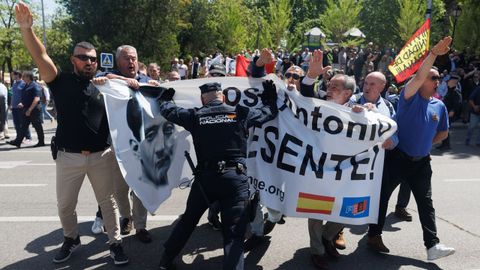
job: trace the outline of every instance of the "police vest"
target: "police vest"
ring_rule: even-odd
[[[195,126],[192,132],[193,141],[197,157],[199,164],[206,161],[225,160],[230,160],[241,157],[246,157],[247,140],[248,132],[246,128],[245,119],[248,112],[243,114],[243,110],[237,110],[233,107],[222,103],[223,104],[206,105],[196,111],[195,118]]]

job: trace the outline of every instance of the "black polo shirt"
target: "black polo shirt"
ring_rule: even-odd
[[[39,97],[40,98],[42,94],[42,90],[41,86],[37,83],[33,81],[28,84],[25,84],[25,85],[21,92],[21,101],[25,109],[28,109],[31,105],[32,104],[35,97]],[[39,109],[40,107],[40,101],[35,108],[33,109]]]
[[[104,149],[109,146],[108,141],[109,131],[103,97],[97,89],[92,85],[88,79],[82,78],[73,73],[68,73],[60,72],[54,80],[47,84],[52,91],[52,95],[57,111],[57,118],[58,124],[56,132],[56,141],[59,147],[80,151],[82,150],[95,151],[99,151]]]

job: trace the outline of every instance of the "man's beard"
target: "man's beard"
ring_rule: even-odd
[[[95,71],[90,71],[78,70],[77,72],[80,77],[86,79],[91,80],[89,79],[93,79],[95,75]]]

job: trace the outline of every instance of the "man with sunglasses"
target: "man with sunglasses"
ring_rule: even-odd
[[[51,89],[58,113],[58,124],[56,132],[55,142],[59,152],[51,151],[56,161],[56,183],[58,211],[63,230],[64,238],[63,244],[52,262],[59,263],[67,261],[70,257],[74,249],[80,245],[80,241],[77,224],[76,205],[79,192],[85,176],[88,175],[98,203],[102,209],[109,240],[110,254],[116,265],[128,263],[128,258],[123,252],[119,230],[119,224],[116,206],[113,196],[113,179],[110,171],[116,160],[114,155],[107,141],[109,134],[107,119],[102,96],[90,82],[94,76],[97,69],[97,55],[93,46],[87,42],[81,42],[76,45],[70,60],[73,66],[74,72],[70,73],[58,71],[53,61],[47,54],[45,48],[32,30],[33,20],[32,14],[25,3],[19,2],[15,8],[17,22],[20,28],[24,43],[30,54],[37,65],[41,76]]]
[[[453,254],[456,249],[440,244],[437,235],[435,216],[435,209],[433,208],[431,179],[432,173],[429,153],[432,145],[440,142],[448,136],[448,112],[444,104],[439,100],[433,97],[439,84],[440,77],[438,70],[432,67],[437,56],[446,54],[452,41],[451,37],[445,37],[433,47],[414,77],[408,82],[400,94],[397,113],[397,119],[399,144],[386,156],[387,174],[382,183],[381,206],[385,209],[392,192],[401,181],[408,183],[417,202],[419,216],[422,227],[424,244],[427,250],[427,260],[433,260]],[[370,238],[374,237],[380,240],[385,218],[386,211],[379,211],[379,224],[370,226],[368,234]],[[379,252],[389,253],[388,247],[382,250],[374,249]]]

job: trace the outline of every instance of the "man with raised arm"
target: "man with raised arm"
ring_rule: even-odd
[[[389,167],[387,171],[389,175],[383,178],[389,180],[383,182],[379,215],[386,215],[385,209],[391,194],[398,184],[403,181],[409,184],[418,206],[418,211],[422,227],[424,244],[427,250],[427,260],[433,260],[453,254],[455,250],[440,243],[437,233],[435,218],[435,209],[433,208],[431,179],[432,173],[429,153],[432,145],[440,142],[448,136],[448,113],[444,103],[433,97],[439,84],[439,71],[432,67],[437,56],[446,54],[450,50],[451,37],[445,37],[433,47],[415,76],[406,85],[400,96],[397,111],[397,119],[399,144],[387,157],[386,163]],[[368,235],[368,244],[378,252],[390,252],[383,244],[381,236],[385,218],[379,216],[379,224],[370,225]]]
[[[21,2],[16,5],[16,17],[25,45],[39,69],[41,77],[48,85],[52,92],[58,114],[58,124],[56,132],[55,141],[58,148],[58,157],[56,151],[52,152],[56,162],[56,182],[58,213],[63,229],[64,241],[62,246],[52,261],[58,263],[68,261],[74,249],[80,245],[80,241],[77,224],[76,205],[79,192],[85,176],[88,175],[98,203],[101,207],[109,240],[110,254],[116,265],[128,263],[128,257],[124,254],[121,243],[118,214],[116,214],[116,205],[113,195],[113,182],[111,171],[116,162],[115,156],[107,141],[109,134],[108,124],[103,99],[99,92],[90,82],[97,70],[97,56],[94,46],[87,42],[77,43],[70,59],[73,66],[74,72],[70,73],[58,71],[52,60],[47,54],[45,48],[33,32],[33,18],[28,6]]]

